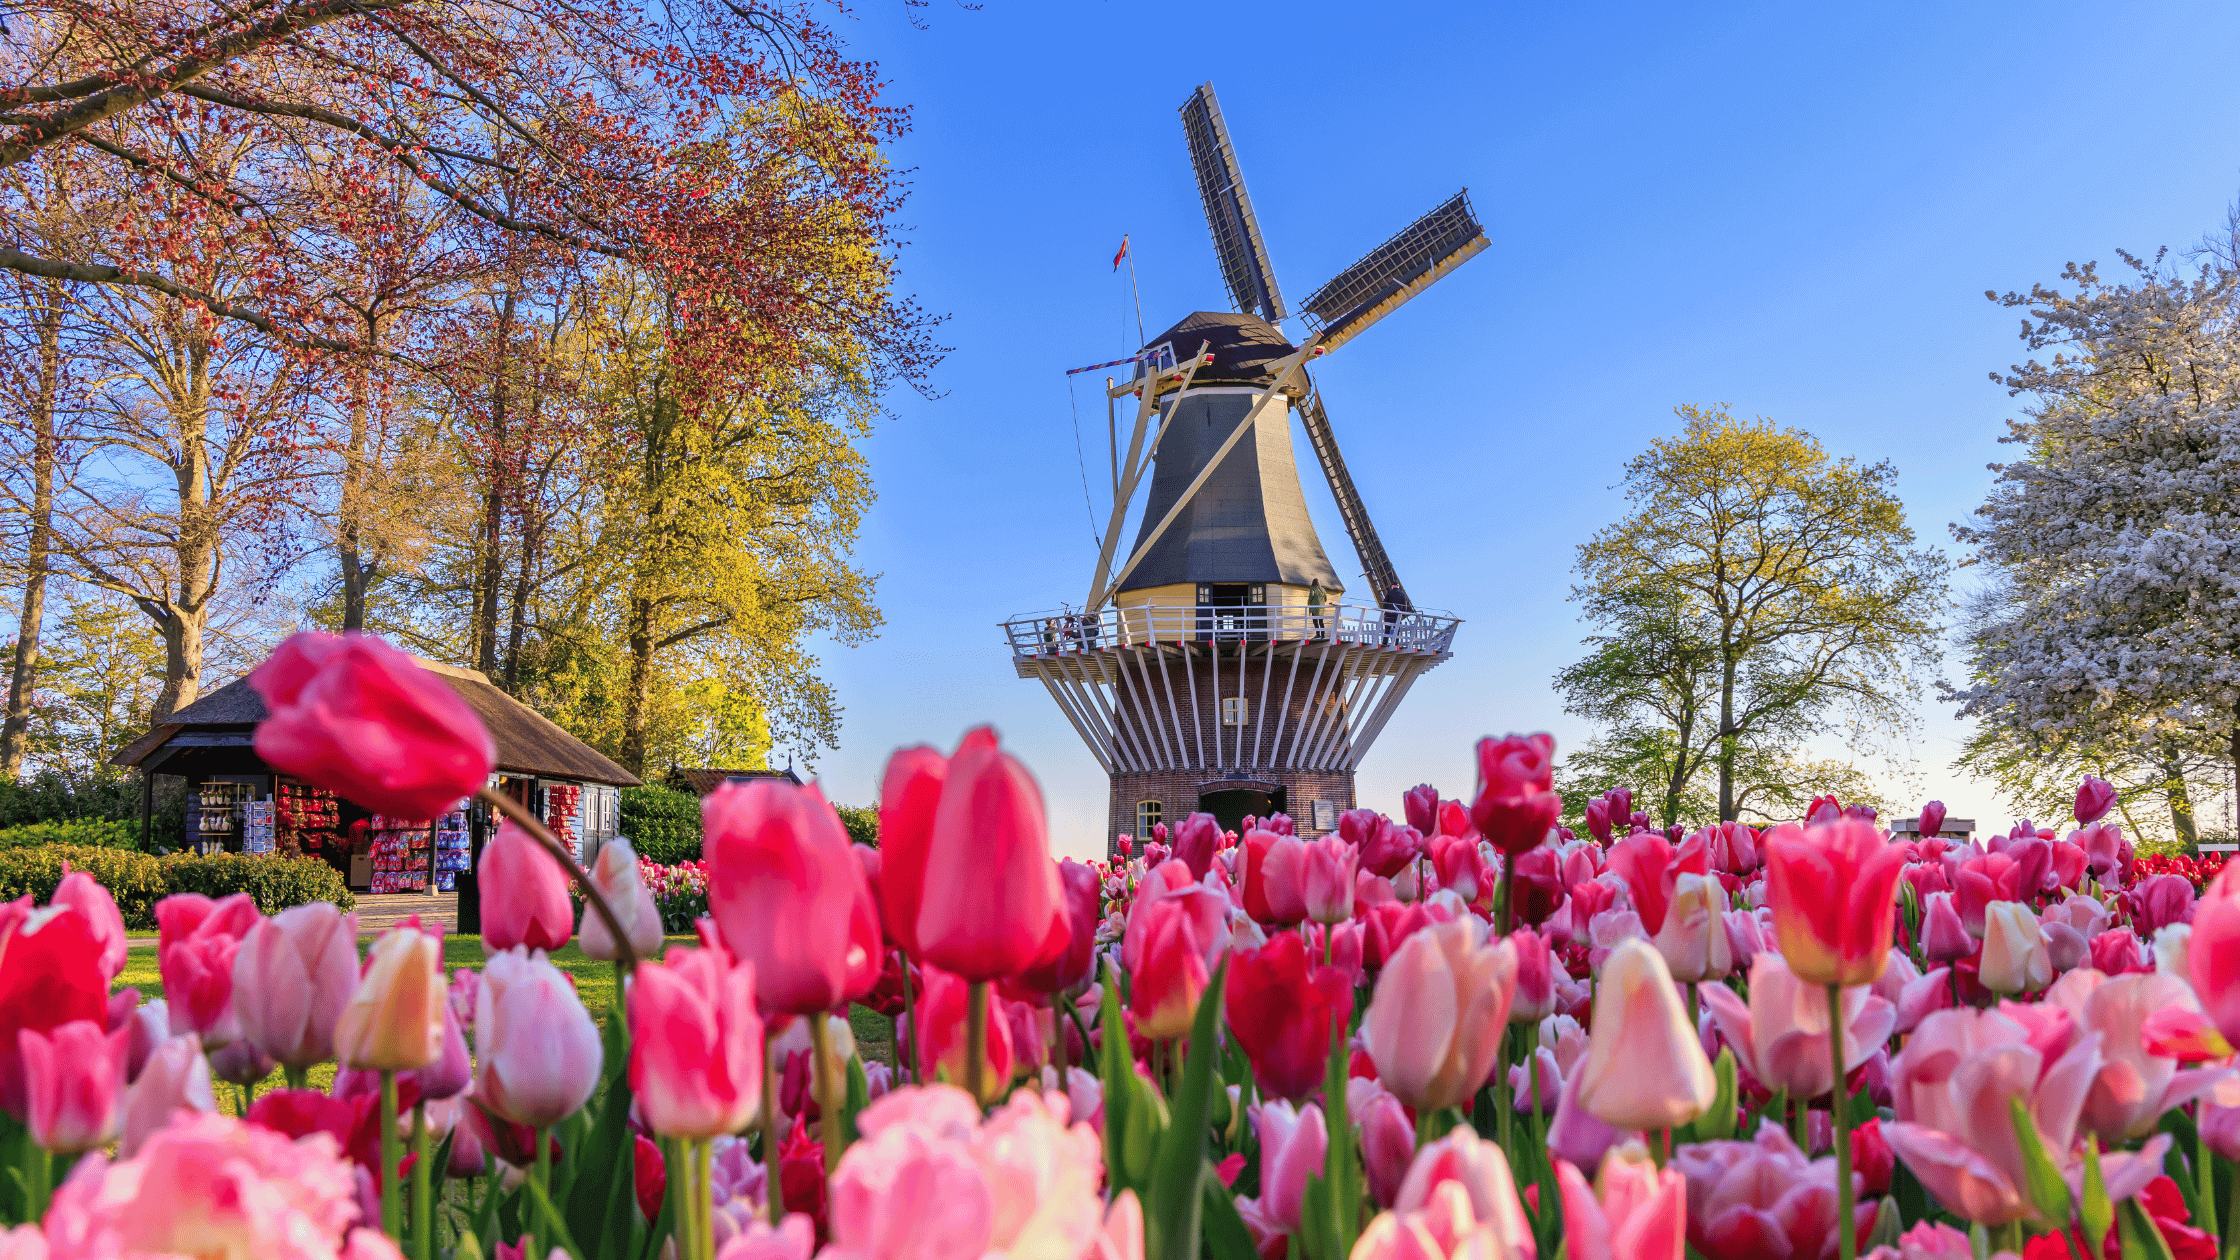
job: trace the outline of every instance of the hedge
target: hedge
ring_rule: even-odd
[[[669,866],[702,859],[701,800],[692,794],[653,784],[621,790],[619,830],[640,857]],[[877,807],[834,806],[852,842],[877,847],[878,817]]]
[[[63,866],[88,873],[111,892],[129,929],[146,930],[155,928],[153,907],[158,900],[175,893],[195,892],[214,897],[247,891],[266,914],[296,905],[325,900],[348,910],[356,905],[341,875],[323,861],[266,855],[219,854],[207,856],[180,854],[156,857],[128,850],[60,845],[48,847],[0,849],[0,900],[12,900],[29,893],[36,904],[48,901],[63,877]]]
[[[138,848],[137,828],[125,822],[111,819],[66,819],[30,823],[0,829],[0,849],[30,846],[63,845],[82,847]]]

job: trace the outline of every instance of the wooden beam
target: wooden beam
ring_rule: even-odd
[[[1084,613],[1096,612],[1101,607],[1107,592],[1105,578],[1114,555],[1118,536],[1143,468],[1138,459],[1143,453],[1143,440],[1148,417],[1157,407],[1157,393],[1148,390],[1136,416],[1126,463],[1130,471],[1120,491],[1115,493],[1108,527],[1102,541],[1089,595],[1084,604]],[[1205,342],[1184,378],[1182,388],[1186,390],[1204,356],[1203,351],[1211,342]]]

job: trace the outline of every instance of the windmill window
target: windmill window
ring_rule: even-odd
[[[1136,835],[1141,838],[1148,839],[1154,827],[1162,821],[1162,803],[1157,800],[1138,801],[1136,808]]]
[[[1242,726],[1249,722],[1249,701],[1243,696],[1229,696],[1222,699],[1222,724],[1229,726]]]

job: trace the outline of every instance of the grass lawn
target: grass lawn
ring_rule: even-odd
[[[593,1021],[603,1023],[617,996],[617,977],[612,963],[587,958],[573,943],[551,955],[552,963],[571,977]],[[155,948],[132,948],[112,989],[137,988],[144,1001],[164,995]],[[851,1010],[850,1023],[865,1061],[890,1061],[890,1023],[885,1017],[859,1005]],[[486,958],[479,938],[451,934],[444,940],[444,969],[447,977],[461,967],[479,972]],[[240,1090],[220,1083],[216,1086],[221,1110],[234,1115],[241,1114]],[[332,1086],[336,1066],[325,1063],[310,1070],[310,1087],[324,1091]],[[277,1070],[255,1089],[258,1094],[285,1084]],[[668,936],[667,944],[692,944],[696,938],[690,935]],[[371,935],[361,938],[361,947],[371,942]],[[467,1030],[471,1045],[472,1029]]]

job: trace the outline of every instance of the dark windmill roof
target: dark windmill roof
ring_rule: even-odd
[[[1215,356],[1214,364],[1200,368],[1193,383],[1237,382],[1265,385],[1270,381],[1272,365],[1296,350],[1276,326],[1254,314],[1198,311],[1148,341],[1149,348],[1171,342],[1177,365],[1184,365],[1203,343],[1211,343],[1208,352]]]
[[[423,668],[439,676],[477,713],[491,734],[497,751],[497,769],[515,774],[636,787],[641,780],[532,709],[489,683],[482,673],[414,657]],[[135,766],[184,731],[252,727],[268,715],[262,697],[242,679],[220,687],[179,711],[111,758],[114,765]]]
[[[802,781],[793,770],[702,768],[673,767],[666,777],[667,785],[680,791],[688,791],[700,796],[705,796],[726,782],[736,779],[763,778],[780,778],[800,787]]]

